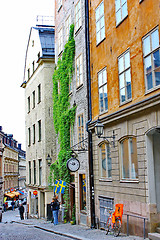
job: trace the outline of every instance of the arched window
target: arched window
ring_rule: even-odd
[[[137,147],[136,138],[134,137],[127,137],[120,142],[121,160],[121,178],[124,179],[138,179],[138,169],[137,152]]]
[[[112,176],[112,163],[110,153],[110,147],[108,143],[104,142],[103,143],[99,145],[100,151],[100,177],[103,178],[111,178]]]

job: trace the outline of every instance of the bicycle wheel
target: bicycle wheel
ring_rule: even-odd
[[[114,229],[114,235],[115,237],[119,236],[121,229],[121,222],[119,218],[117,218],[115,222]]]
[[[111,220],[109,218],[106,225],[106,236],[108,234],[111,228]]]

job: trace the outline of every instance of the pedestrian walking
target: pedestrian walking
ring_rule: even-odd
[[[6,203],[3,203],[4,211],[5,213],[7,209],[6,208]]]
[[[14,209],[15,203],[13,199],[11,203],[12,207],[12,212]]]
[[[59,206],[60,204],[58,200],[58,197],[54,197],[53,199],[52,197],[52,201],[50,205],[51,205],[51,210],[53,215],[54,225],[57,225],[58,223],[58,218]]]
[[[20,216],[21,220],[24,220],[24,207],[22,203],[21,202],[19,209]]]

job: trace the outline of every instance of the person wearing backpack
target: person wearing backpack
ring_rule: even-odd
[[[51,205],[51,209],[53,216],[54,221],[54,225],[57,225],[58,223],[58,219],[59,205],[60,205],[58,199],[58,197],[54,197],[53,199],[52,197],[52,201],[50,205]]]

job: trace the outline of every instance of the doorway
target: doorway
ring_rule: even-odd
[[[154,128],[147,132],[147,143],[146,141],[147,151],[148,169],[148,175],[149,183],[148,181],[149,187],[149,199],[151,204],[156,204],[157,208],[157,213],[160,213],[160,171],[160,127],[158,128]]]

